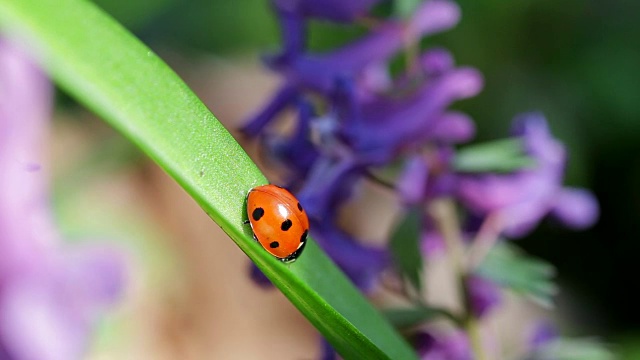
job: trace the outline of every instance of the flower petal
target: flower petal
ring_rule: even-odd
[[[86,345],[86,337],[89,329],[87,319],[73,309],[73,301],[67,303],[67,299],[58,297],[53,284],[49,284],[37,278],[33,279],[23,278],[18,281],[4,284],[2,296],[0,300],[0,336],[12,358],[21,359],[63,360],[72,359],[80,359]]]
[[[303,16],[329,20],[340,22],[348,22],[354,20],[356,17],[365,15],[371,7],[381,0],[351,0],[347,1],[341,0],[272,0],[277,8],[295,12]]]
[[[386,249],[364,245],[354,238],[336,227],[329,221],[315,222],[312,225],[312,233],[319,244],[354,283],[358,287],[365,292],[373,290],[380,274],[389,264],[389,255]]]
[[[404,203],[409,204],[415,204],[424,200],[426,192],[429,170],[425,160],[422,156],[416,155],[408,159],[396,185],[396,189]]]
[[[275,116],[293,102],[297,96],[296,88],[286,85],[279,89],[273,99],[261,110],[255,115],[248,120],[241,130],[242,132],[248,136],[255,136],[261,131],[273,120]]]
[[[597,220],[599,216],[599,208],[597,200],[592,193],[584,189],[574,188],[564,188],[557,196],[551,213],[565,225],[574,229],[584,229],[594,224]]]
[[[501,304],[502,300],[501,289],[494,282],[479,276],[475,275],[469,277],[466,284],[468,290],[470,305],[473,312],[477,317],[482,317],[494,308]]]
[[[471,140],[475,134],[475,125],[471,118],[467,115],[459,112],[448,112],[439,117],[434,127],[431,131],[432,133],[431,137],[434,140],[446,143],[462,143]]]
[[[420,59],[420,63],[422,68],[425,72],[428,77],[434,77],[442,74],[453,69],[454,67],[454,62],[452,54],[447,50],[443,48],[434,48],[426,51],[421,55]]]

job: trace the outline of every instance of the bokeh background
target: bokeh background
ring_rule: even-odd
[[[561,288],[556,315],[572,335],[598,335],[624,358],[640,358],[640,296],[636,291],[640,242],[640,1],[542,0],[483,1],[459,0],[463,15],[461,23],[452,30],[424,40],[426,45],[437,44],[450,48],[458,63],[476,67],[485,75],[486,87],[478,97],[455,104],[476,119],[479,141],[506,137],[512,116],[523,111],[540,110],[546,114],[554,134],[566,144],[570,158],[565,183],[593,189],[601,204],[601,219],[591,230],[579,232],[566,231],[547,221],[529,237],[517,241],[526,250],[556,265]],[[63,93],[58,93],[53,140],[54,206],[67,238],[102,237],[118,243],[131,253],[132,265],[129,287],[121,305],[103,321],[89,357],[95,359],[282,358],[315,359],[320,347],[315,331],[277,291],[261,289],[248,280],[248,260],[173,182],[125,140]],[[278,81],[261,66],[258,56],[278,48],[278,28],[266,0],[96,0],[98,4],[148,44],[178,72],[231,131],[266,100]],[[311,32],[311,48],[328,49],[363,33],[360,28],[314,23]],[[244,142],[249,153],[258,160],[256,144]]]

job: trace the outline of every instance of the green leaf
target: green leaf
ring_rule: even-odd
[[[635,328],[634,330],[625,332],[621,334],[617,334],[614,338],[610,340],[615,344],[615,349],[619,359],[640,359],[640,333]]]
[[[449,312],[443,309],[423,306],[418,306],[420,307],[385,309],[384,312],[385,317],[396,327],[401,329],[405,328],[409,328],[423,324],[430,321],[443,318],[447,318],[451,320],[455,323],[459,324],[462,322]]]
[[[408,210],[401,222],[397,225],[392,234],[389,246],[391,251],[394,263],[400,274],[404,276],[419,293],[422,287],[421,274],[423,270],[423,260],[420,249],[420,234],[421,228],[422,212],[419,207],[414,207]]]
[[[528,256],[511,244],[504,242],[493,248],[484,261],[477,270],[478,274],[494,281],[517,292],[524,294],[540,305],[546,307],[552,307],[553,303],[552,297],[557,294],[558,289],[551,279],[555,274],[555,268],[547,262]]]
[[[160,15],[168,10],[178,2],[177,0],[138,0],[134,1],[126,0],[94,0],[92,1],[102,8],[121,23],[126,25],[128,29],[135,28],[139,28],[149,22],[149,20]]]
[[[311,239],[304,254],[294,264],[286,265],[272,257],[254,241],[249,228],[242,224],[246,218],[245,197],[250,188],[266,183],[266,179],[238,144],[195,95],[163,61],[126,30],[94,5],[84,0],[0,0],[0,29],[20,41],[30,44],[48,71],[63,89],[102,117],[139,147],[172,176],[329,341],[346,359],[416,359],[415,353],[391,326],[352,285]]]
[[[454,161],[454,167],[457,171],[474,173],[479,172],[510,172],[526,168],[530,168],[535,166],[534,160],[526,155],[523,151],[522,143],[520,139],[509,138],[480,144],[469,145],[457,151]]]
[[[423,0],[394,0],[393,5],[393,11],[395,16],[401,18],[407,18],[411,16],[414,12],[417,7]]]
[[[528,360],[613,360],[615,357],[611,351],[597,339],[593,338],[574,339],[562,338],[544,345],[528,358]]]

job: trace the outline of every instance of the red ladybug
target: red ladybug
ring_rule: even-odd
[[[250,190],[247,197],[247,212],[254,237],[268,252],[283,262],[288,263],[294,262],[301,254],[305,246],[309,229],[309,220],[298,200],[287,190],[274,185],[266,185],[256,187]]]

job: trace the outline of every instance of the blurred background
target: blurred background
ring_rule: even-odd
[[[459,0],[463,15],[461,23],[452,30],[425,40],[427,44],[441,44],[453,52],[458,63],[476,67],[485,75],[485,90],[478,96],[455,105],[476,119],[479,141],[505,137],[514,114],[536,109],[545,112],[555,136],[565,142],[570,156],[565,183],[593,189],[601,204],[601,220],[589,231],[571,232],[546,221],[536,232],[518,243],[526,250],[556,265],[561,290],[556,314],[574,336],[598,335],[624,358],[640,358],[640,296],[636,292],[637,257],[640,252],[640,64],[640,1],[544,0],[483,1]],[[248,279],[248,259],[175,183],[124,139],[64,94],[58,94],[53,137],[54,206],[67,239],[105,237],[130,250],[133,261],[129,288],[120,307],[103,321],[89,359],[283,358],[316,359],[320,345],[315,331],[277,290],[259,288]],[[279,48],[278,27],[266,0],[136,0],[96,0],[97,4],[135,33],[175,69],[237,138],[236,127],[267,99],[279,80],[260,65],[259,55]],[[311,49],[329,49],[363,33],[360,28],[313,23],[311,33]],[[244,143],[249,153],[256,159],[256,144]]]

